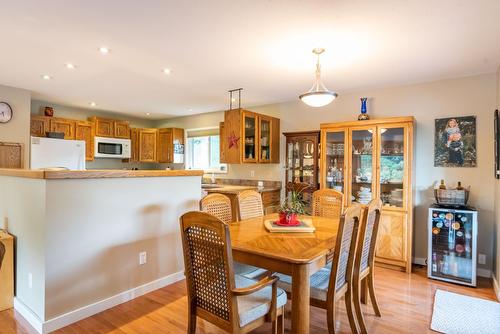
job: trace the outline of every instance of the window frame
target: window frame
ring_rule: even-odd
[[[197,128],[185,129],[185,141],[186,145],[185,146],[185,161],[184,170],[203,170],[206,174],[210,173],[217,174],[228,174],[228,164],[224,163],[219,163],[219,169],[209,168],[210,169],[192,168],[188,168],[188,161],[193,161],[187,157],[191,154],[189,146],[189,141],[188,143],[189,138],[200,137],[206,137],[204,136],[197,136],[189,137],[189,132],[203,131],[208,130],[219,130],[219,127],[205,127],[201,128]],[[210,146],[211,144],[209,139],[209,157],[210,155],[211,148]],[[220,141],[220,131],[218,135]],[[219,160],[220,158],[220,151],[219,153]],[[209,137],[211,135],[205,135]]]

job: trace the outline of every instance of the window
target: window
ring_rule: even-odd
[[[187,130],[188,134],[186,152],[186,169],[190,169],[203,170],[209,172],[227,172],[227,164],[220,164],[220,150],[219,143],[220,137],[218,133],[214,135],[214,132],[218,132],[218,129],[214,129],[210,131],[205,130],[201,131],[191,131]]]

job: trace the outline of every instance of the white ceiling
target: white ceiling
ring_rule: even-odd
[[[33,91],[34,98],[67,105],[90,108],[89,101],[96,101],[97,108],[142,116],[149,112],[153,118],[177,116],[226,109],[228,104],[227,89],[244,87],[243,103],[246,107],[295,99],[312,85],[315,60],[310,50],[315,47],[323,47],[327,49],[322,59],[325,85],[339,93],[361,89],[436,80],[496,71],[500,60],[500,0],[486,0],[327,1],[297,0],[280,1],[246,0],[178,1],[96,0],[30,0],[0,0],[0,84],[24,88]],[[104,56],[96,50],[104,45],[112,49],[111,54]],[[78,65],[77,70],[67,70],[64,65],[67,61]],[[173,70],[168,76],[160,72],[165,66]],[[41,80],[41,74],[51,74],[52,80]]]

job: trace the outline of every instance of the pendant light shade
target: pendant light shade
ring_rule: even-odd
[[[299,96],[300,100],[306,104],[312,107],[320,107],[325,106],[332,102],[338,95],[338,94],[327,89],[324,85],[321,80],[321,69],[319,57],[325,50],[321,48],[313,48],[313,53],[317,55],[316,73],[316,77],[315,82],[312,87],[308,92],[303,94]]]

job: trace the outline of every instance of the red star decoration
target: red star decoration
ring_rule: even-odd
[[[240,138],[241,137],[236,137],[235,132],[234,134],[234,130],[228,138],[229,145],[229,149],[231,149],[233,147],[237,148],[238,146],[238,142]]]

